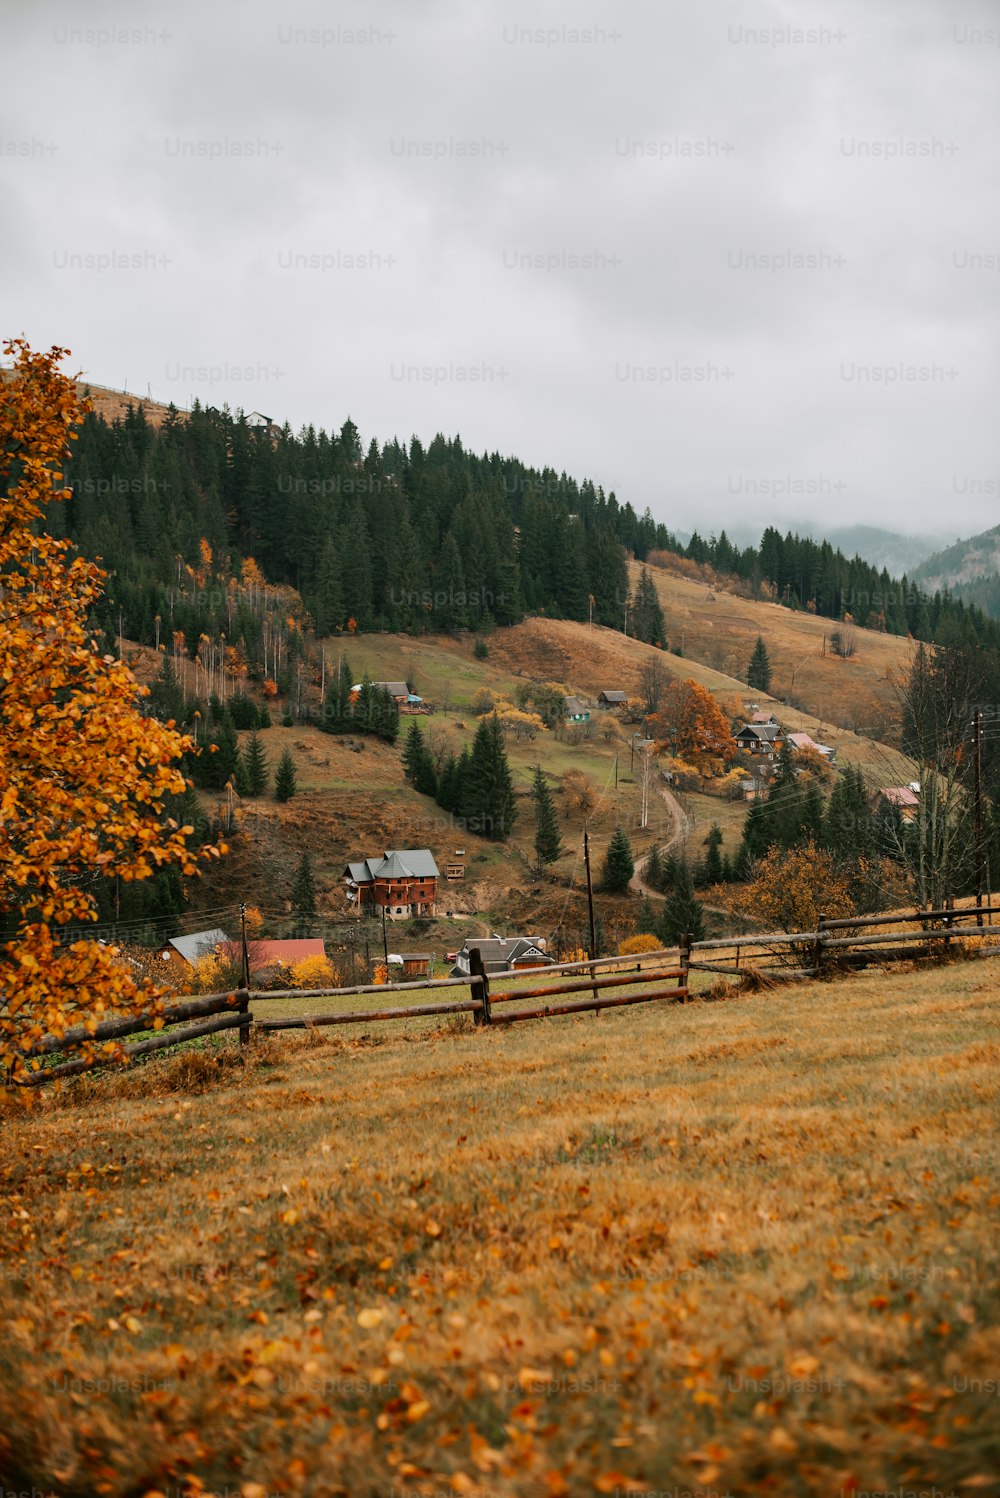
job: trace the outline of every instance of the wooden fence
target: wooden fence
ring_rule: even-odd
[[[946,952],[954,941],[1000,936],[1000,926],[991,920],[999,912],[981,904],[956,908],[950,903],[940,910],[819,920],[816,931],[715,938],[646,953],[486,973],[478,948],[473,948],[470,976],[412,980],[390,985],[358,985],[334,989],[259,991],[244,989],[198,997],[148,1015],[107,1020],[91,1031],[82,1026],[39,1040],[24,1059],[39,1060],[155,1028],[156,1035],[122,1047],[129,1059],[227,1029],[238,1029],[241,1044],[248,1044],[251,1033],[470,1014],[476,1026],[506,1026],[516,1022],[656,1002],[686,1002],[691,970],[745,977],[752,972],[775,972],[785,976],[821,976],[824,972]],[[335,1001],[367,995],[388,995],[458,988],[467,992],[460,998],[366,1009],[327,1009],[306,1015],[257,1018],[249,1007],[286,999]],[[35,1086],[114,1062],[122,1055],[87,1054],[34,1070],[16,1079],[20,1085]],[[522,1007],[525,1002],[553,998],[560,1002]],[[587,995],[563,1002],[567,994]],[[893,932],[882,929],[894,926],[909,928]]]
[[[517,1021],[657,1001],[685,1001],[688,997],[687,947],[682,947],[677,965],[665,968],[660,960],[650,972],[636,958],[609,958],[579,963],[545,965],[546,978],[562,973],[571,981],[531,986],[530,978],[540,970],[508,970],[490,975],[484,972],[478,948],[473,949],[473,971],[469,977],[415,980],[392,985],[359,985],[335,989],[264,991],[241,989],[225,994],[206,995],[138,1018],[130,1016],[108,1020],[91,1031],[82,1026],[41,1039],[24,1057],[35,1060],[159,1027],[154,1037],[124,1046],[118,1055],[89,1054],[34,1070],[16,1079],[20,1085],[35,1086],[115,1062],[122,1053],[129,1058],[223,1030],[238,1028],[243,1045],[249,1040],[251,1029],[262,1032],[470,1013],[477,1025],[506,1025]],[[249,1005],[289,998],[339,1000],[346,997],[460,987],[469,993],[461,999],[429,1003],[256,1019]],[[581,992],[589,994],[586,999],[494,1014],[494,1005]],[[491,992],[492,982],[529,978],[529,985]],[[604,996],[605,990],[626,987],[631,990],[657,984],[645,991]],[[631,963],[633,971],[606,973],[608,964],[620,966]],[[662,959],[667,953],[651,954]]]
[[[226,993],[209,994],[141,1016],[125,1016],[100,1023],[92,1031],[80,1025],[60,1035],[46,1035],[24,1054],[30,1060],[74,1050],[150,1030],[157,1032],[148,1039],[126,1045],[110,1056],[88,1055],[31,1071],[16,1079],[20,1085],[36,1086],[61,1077],[71,1076],[118,1060],[122,1054],[130,1058],[173,1046],[189,1040],[228,1029],[239,1029],[241,1045],[248,1043],[252,1018],[249,1008],[250,994],[246,988]]]
[[[750,971],[779,972],[785,976],[817,977],[836,968],[857,968],[873,964],[927,957],[938,951],[947,952],[954,941],[1000,936],[1000,926],[991,921],[1000,912],[988,905],[955,906],[951,901],[941,909],[832,919],[820,915],[816,931],[720,938],[693,943],[691,969],[745,977]],[[909,927],[897,932],[872,932],[871,927]]]

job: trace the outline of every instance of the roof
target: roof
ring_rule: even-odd
[[[755,711],[751,719],[752,724],[763,724],[770,723],[772,724],[777,722],[775,714],[761,711]]]
[[[624,703],[628,700],[625,691],[617,690],[605,690],[600,693],[600,697],[610,703]]]
[[[249,940],[248,947],[251,969],[257,971],[278,963],[292,965],[310,957],[326,957],[324,944],[321,938],[300,938],[283,940]],[[228,957],[237,958],[241,955],[241,943],[233,941],[225,941],[224,949]]]
[[[797,732],[795,733],[789,733],[786,737],[788,742],[795,747],[799,749],[805,749],[810,748],[818,751],[819,747],[807,732]]]
[[[368,684],[374,688],[387,690],[391,696],[409,698],[409,688],[405,682],[395,681],[373,681]],[[364,683],[354,683],[351,688],[351,692],[360,692]]]
[[[887,802],[898,807],[919,807],[919,797],[910,786],[900,787],[882,788],[879,793]]]
[[[172,938],[168,943],[185,961],[192,965],[200,958],[214,951],[218,945],[227,943],[231,940],[224,931],[218,928]]]
[[[565,708],[568,714],[573,715],[581,715],[589,712],[589,710],[584,702],[578,696],[570,694],[564,697]]]
[[[529,955],[538,957],[549,963],[543,947],[539,946],[539,938],[531,936],[503,938],[494,936],[489,938],[472,938],[467,940],[457,955],[453,975],[463,976],[469,972],[470,953],[473,947],[479,947],[484,966],[488,969],[502,969]]]
[[[423,961],[430,962],[433,958],[433,954],[424,952],[404,952],[400,954],[404,963],[410,962]]]
[[[439,877],[439,870],[429,848],[417,849],[386,850],[383,857],[368,858],[362,862],[348,863],[344,874],[357,884],[367,884],[376,879],[425,878]]]
[[[780,734],[780,729],[777,724],[765,724],[757,724],[745,725],[733,736],[738,738],[750,735],[764,742],[773,742]]]

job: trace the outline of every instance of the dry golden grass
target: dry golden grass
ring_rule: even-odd
[[[229,1045],[124,1073],[87,1082],[3,1123],[0,1307],[7,1327],[0,1359],[0,1474],[8,1489],[71,1494],[439,1494],[519,1495],[648,1492],[825,1494],[868,1489],[1000,1492],[996,1238],[997,964],[995,960],[774,990],[731,1003],[634,1010],[476,1033],[459,1024],[419,1038],[386,1028],[378,1044],[322,1034],[261,1044],[245,1068]]]

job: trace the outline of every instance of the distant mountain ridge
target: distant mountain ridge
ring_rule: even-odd
[[[1000,617],[1000,525],[931,554],[914,573],[914,579],[925,592],[932,593],[946,589],[968,601],[976,604],[994,617]]]
[[[910,575],[942,546],[942,536],[910,535],[866,525],[843,526],[827,529],[810,521],[787,523],[775,520],[771,523],[783,533],[787,531],[822,542],[826,541],[849,558],[858,555],[880,571],[884,569],[894,576]],[[738,522],[721,527],[736,545],[757,545],[762,525]],[[686,541],[690,539],[684,531],[678,531],[678,537]]]

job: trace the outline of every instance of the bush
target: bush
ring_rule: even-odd
[[[474,645],[474,655],[477,659],[486,660],[489,656],[489,650],[485,640],[481,638],[477,638]]]
[[[651,934],[645,933],[632,936],[622,941],[619,946],[619,955],[632,955],[660,950],[662,944],[658,938]]]

